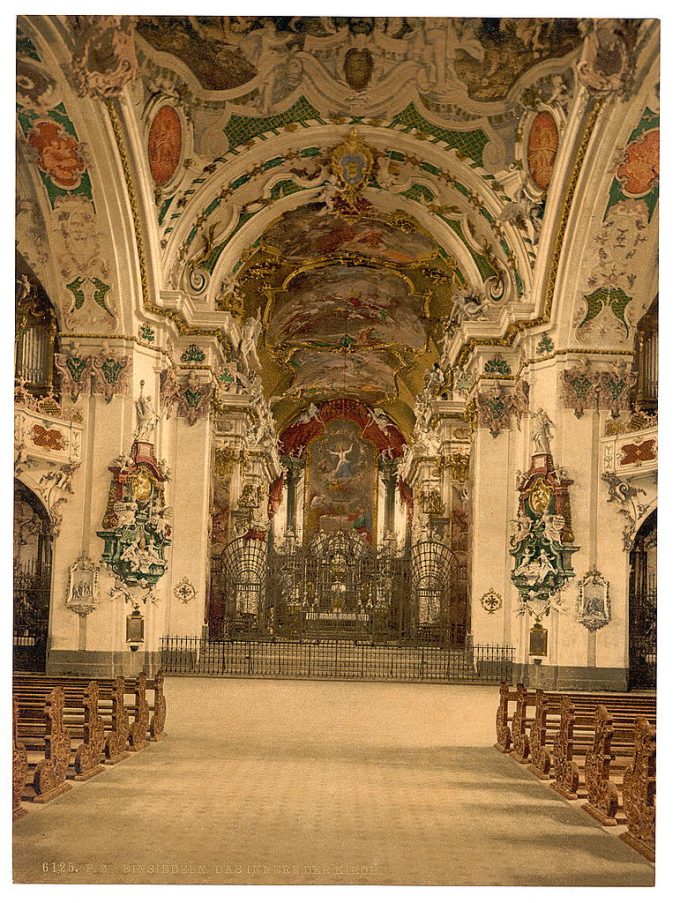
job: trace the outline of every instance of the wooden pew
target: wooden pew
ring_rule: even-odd
[[[93,681],[84,687],[61,687],[64,694],[63,724],[69,731],[73,745],[75,776],[77,780],[85,780],[101,772],[99,766],[104,756],[107,723],[106,716],[100,715],[99,702],[99,690],[97,682]],[[41,705],[46,695],[44,687],[23,686],[14,688],[14,698],[18,703],[21,713],[21,724],[19,733],[29,735],[37,730],[42,720]]]
[[[555,779],[550,786],[568,799],[576,799],[585,794],[582,778],[585,767],[587,754],[592,749],[596,730],[595,717],[599,703],[597,698],[566,696],[561,703],[560,727],[554,743],[553,762]],[[614,700],[608,703],[618,722],[630,725],[640,714],[646,714],[650,717],[655,718],[655,697],[638,697],[629,704],[624,700]]]
[[[559,729],[559,698],[546,694],[544,690],[538,688],[535,695],[535,709],[534,720],[531,726],[528,743],[530,764],[529,769],[535,776],[542,780],[550,780],[551,758],[547,747],[549,734],[548,729],[548,714],[558,714],[557,729]]]
[[[29,716],[29,725],[28,736],[22,736],[22,742],[26,749],[28,761],[28,773],[31,777],[32,794],[28,797],[37,803],[46,803],[72,788],[65,781],[71,758],[71,739],[69,731],[63,726],[64,690],[60,687],[54,687],[46,696],[42,703],[44,718],[42,736],[36,728],[33,714],[34,706],[33,700],[25,706]],[[19,702],[18,723],[20,729],[25,710]]]
[[[620,712],[614,715],[604,706],[598,706],[594,718],[594,734],[592,744],[586,755],[584,771],[588,802],[582,808],[604,825],[615,826],[625,819],[622,814],[619,818],[619,798],[624,769],[633,763],[635,748],[635,734],[638,718],[634,715]]]
[[[509,753],[512,747],[512,737],[511,728],[509,724],[511,717],[509,713],[509,702],[517,702],[517,693],[524,689],[522,684],[518,684],[514,692],[505,681],[501,681],[499,688],[499,704],[496,715],[496,735],[497,739],[494,747],[503,753]]]
[[[143,724],[147,725],[148,740],[156,742],[164,736],[167,706],[164,690],[164,676],[162,671],[158,671],[152,683],[144,677],[145,690],[143,696],[138,690],[142,673],[136,678],[123,679],[123,692],[125,696],[134,696],[134,704],[127,704],[128,715],[133,719],[135,737],[133,749],[145,748],[141,733]],[[54,677],[30,672],[16,672],[13,678],[15,691],[25,691],[42,688],[47,692],[54,685],[63,686],[67,691],[80,687],[85,688],[89,682],[88,678],[58,676]],[[116,679],[99,679],[100,695],[99,707],[101,716],[110,718],[110,695]],[[153,698],[146,713],[146,693],[153,689]]]
[[[541,780],[549,780],[551,775],[552,759],[552,749],[560,731],[562,693],[537,690],[535,694],[535,709],[533,721],[526,717],[526,723],[530,725],[528,743],[529,751],[530,771]],[[617,710],[636,712],[643,715],[655,709],[654,696],[601,692],[568,694],[575,706],[575,715],[580,711],[585,712],[587,717],[594,713],[597,704],[606,704],[612,711]]]
[[[21,806],[22,796],[29,771],[27,751],[24,744],[18,738],[18,726],[19,716],[17,699],[13,701],[12,740],[13,744],[12,767],[13,821],[26,814],[26,810]]]
[[[623,840],[651,861],[655,858],[656,783],[656,732],[647,719],[639,718],[636,727],[634,743],[633,761],[624,774],[622,791],[623,803],[627,826],[627,831],[621,836]]]

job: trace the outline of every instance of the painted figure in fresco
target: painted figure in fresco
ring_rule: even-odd
[[[338,451],[329,450],[329,454],[339,459],[333,472],[333,476],[339,479],[348,478],[352,476],[352,463],[348,457],[354,446],[353,442],[347,450],[341,445]]]
[[[324,423],[320,416],[320,410],[312,401],[309,406],[298,419],[298,423],[302,424],[306,424],[310,423],[314,420]]]
[[[391,424],[387,416],[384,411],[378,408],[374,410],[369,407],[367,410],[369,416],[383,435],[388,436],[388,432],[390,428]]]
[[[531,415],[534,422],[531,435],[532,441],[534,445],[533,454],[550,454],[550,442],[552,438],[552,430],[554,426],[553,422],[543,409],[539,408],[537,412]]]

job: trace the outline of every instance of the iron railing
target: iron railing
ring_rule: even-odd
[[[511,681],[515,647],[504,645],[468,645],[462,648],[441,648],[430,646],[384,644],[334,639],[290,641],[235,640],[213,641],[193,636],[166,636],[161,639],[161,667],[168,674],[382,681],[443,682],[488,682]]]

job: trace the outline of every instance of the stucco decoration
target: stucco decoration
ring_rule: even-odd
[[[93,393],[103,395],[106,401],[110,402],[114,395],[123,395],[127,393],[129,378],[129,368],[131,360],[129,355],[118,355],[111,351],[107,342],[104,342],[99,353],[91,358],[91,363],[93,378]]]
[[[609,589],[609,583],[594,566],[578,583],[578,591],[576,611],[576,620],[592,632],[596,631],[607,625],[611,619],[611,603]]]
[[[184,418],[191,427],[200,419],[207,417],[210,411],[210,406],[213,395],[213,386],[209,383],[202,383],[196,373],[191,371],[179,389],[178,397],[178,415]]]
[[[172,364],[160,373],[160,400],[161,410],[167,420],[171,416],[175,405],[179,402],[181,391],[176,367]]]
[[[172,529],[169,520],[172,511],[165,506],[165,486],[168,476],[156,460],[153,443],[136,440],[129,456],[120,456],[109,468],[112,475],[106,510],[98,536],[104,540],[103,560],[124,584],[154,586],[166,570],[165,550],[171,543]]]
[[[520,593],[521,608],[543,615],[548,612],[557,593],[574,574],[570,557],[579,549],[573,543],[569,489],[573,481],[568,479],[563,469],[555,467],[550,449],[552,434],[552,422],[547,413],[540,408],[532,417],[532,436],[533,450],[529,472],[520,476],[518,483],[519,503],[517,519],[513,522],[516,529],[510,540],[510,554],[514,560],[510,578]]]
[[[475,398],[478,425],[489,430],[493,438],[497,437],[502,430],[510,429],[514,418],[519,430],[521,419],[528,412],[528,395],[529,387],[525,380],[514,381],[508,386],[503,385],[499,380],[495,380],[490,388],[478,391]]]
[[[630,331],[629,306],[634,298],[641,257],[653,250],[644,246],[653,239],[654,231],[649,222],[646,201],[632,199],[619,202],[611,208],[588,250],[584,268],[589,273],[582,294],[583,301],[575,322],[577,340],[583,345],[627,344]]]
[[[579,79],[593,95],[604,95],[612,93],[623,93],[627,87],[634,68],[633,51],[639,25],[639,20],[611,19],[584,20],[583,27],[586,32],[581,58],[575,67]]]
[[[75,46],[70,72],[79,95],[99,98],[117,97],[132,79],[136,77],[138,69],[134,39],[135,16],[79,15],[75,28]]]
[[[47,238],[47,230],[38,204],[35,200],[28,198],[22,198],[17,200],[15,226],[15,233],[18,249],[27,262],[35,271],[39,272],[48,259]]]
[[[480,602],[482,607],[487,613],[492,614],[499,610],[502,606],[503,601],[501,595],[492,588],[481,597]]]
[[[598,410],[609,411],[612,418],[616,419],[624,412],[628,411],[630,406],[631,392],[636,382],[636,376],[626,361],[620,361],[610,369],[594,369],[590,359],[583,359],[577,366],[563,370],[561,374],[563,405],[567,408],[573,410],[577,418],[581,417],[585,410]]]
[[[40,114],[46,113],[61,103],[61,93],[56,81],[47,68],[42,62],[26,54],[18,54],[17,59],[16,80],[17,100],[19,104]]]
[[[60,374],[62,392],[68,394],[72,402],[76,403],[82,391],[89,392],[92,372],[92,358],[81,354],[79,347],[75,342],[69,342],[64,353],[55,353],[54,360],[55,366]]]
[[[69,568],[69,577],[67,590],[66,607],[83,617],[95,610],[100,601],[99,596],[98,581],[99,569],[87,555],[81,554]]]
[[[67,500],[68,495],[74,495],[72,484],[73,476],[81,465],[82,461],[73,461],[43,472],[37,481],[38,493],[43,500],[51,519],[53,536],[58,537],[63,520],[60,508]]]
[[[632,549],[637,527],[644,516],[652,506],[653,502],[643,503],[639,497],[648,495],[642,486],[635,485],[631,479],[624,479],[613,471],[607,471],[602,474],[602,480],[608,485],[608,503],[613,503],[618,506],[618,512],[624,519],[623,540],[623,550],[628,552]]]
[[[385,101],[398,87],[410,93],[417,89],[431,105],[443,106],[443,112],[450,112],[444,102],[455,95],[475,106],[503,101],[521,76],[550,57],[563,56],[577,47],[579,36],[575,20],[408,17],[258,17],[252,16],[196,17],[174,17],[171,25],[163,27],[162,17],[146,16],[139,18],[138,31],[151,46],[166,53],[175,53],[191,71],[204,92],[221,91],[248,98],[249,109],[270,110],[310,83],[336,102],[344,95],[360,95],[369,91]]]
[[[88,199],[80,195],[58,197],[55,203],[54,216],[56,227],[54,238],[55,256],[62,283],[62,290],[59,300],[67,329],[113,330],[117,322],[110,270],[102,250],[102,237],[99,231],[93,205]]]

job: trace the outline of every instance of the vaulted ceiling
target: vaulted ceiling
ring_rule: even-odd
[[[91,165],[97,150],[79,145],[73,96],[60,87],[65,72],[78,95],[105,99],[126,94],[120,110],[128,138],[118,138],[146,217],[158,311],[181,295],[193,311],[226,312],[236,327],[260,322],[257,344],[264,387],[281,429],[313,401],[349,396],[384,408],[406,432],[425,371],[442,354],[467,342],[472,320],[489,335],[503,335],[514,318],[528,323],[541,306],[533,293],[542,224],[559,187],[552,185],[576,91],[574,73],[590,25],[570,19],[449,19],[349,17],[54,16],[50,39],[32,40],[30,16],[18,40],[18,88],[20,132],[38,166],[53,209],[88,206],[98,179]],[[641,23],[633,19],[598,44],[615,76],[630,55]],[[93,278],[110,288],[110,268],[90,229],[80,242],[99,268]],[[59,35],[71,65],[49,64],[41,50]],[[72,308],[66,314],[75,330],[83,315]],[[57,141],[64,146],[59,166],[50,150]],[[107,316],[102,305],[83,328]],[[115,309],[115,285],[105,300]]]

